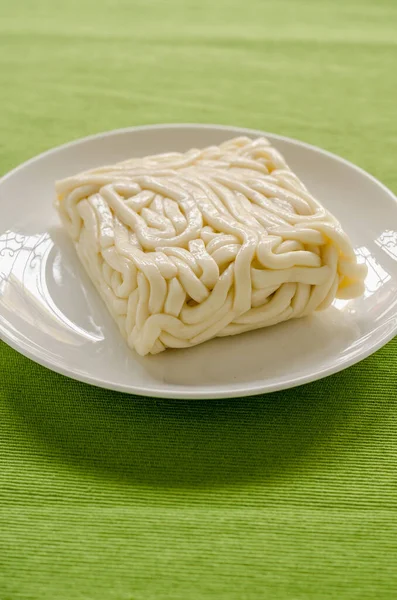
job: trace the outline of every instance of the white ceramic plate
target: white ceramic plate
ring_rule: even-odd
[[[120,130],[83,139],[49,151],[25,163],[0,180],[0,334],[3,340],[18,351],[44,366],[73,378],[103,387],[142,395],[177,398],[201,398],[230,397],[274,391],[309,382],[344,369],[371,354],[393,337],[397,331],[397,204],[394,195],[370,175],[335,155],[297,141],[267,133],[231,127],[192,125],[165,125]],[[331,308],[312,317],[288,322],[242,335],[214,340],[188,350],[175,350],[142,359],[129,350],[80,264],[70,241],[60,227],[53,205],[55,180],[98,165],[119,161],[130,157],[220,143],[230,137],[242,134],[266,135],[285,156],[287,161],[324,205],[337,216],[352,239],[357,253],[368,266],[365,297],[352,301],[336,301]]]

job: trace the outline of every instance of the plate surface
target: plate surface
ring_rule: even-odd
[[[348,367],[377,350],[397,333],[397,202],[393,194],[373,177],[346,161],[322,150],[294,140],[262,132],[230,127],[194,125],[167,125],[133,128],[92,136],[49,151],[25,163],[0,180],[0,336],[9,345],[40,364],[67,376],[103,387],[142,395],[177,398],[233,397],[273,391],[315,380]],[[132,157],[170,150],[184,151],[189,148],[217,144],[235,135],[266,135],[283,154],[314,195],[339,219],[352,240],[358,254],[368,267],[365,296],[353,301],[337,301],[325,312],[242,335],[217,339],[191,349],[169,351],[158,355],[141,358],[129,350],[79,262],[71,242],[61,228],[53,206],[54,181],[82,170]]]

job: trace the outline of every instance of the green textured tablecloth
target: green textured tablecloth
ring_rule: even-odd
[[[40,367],[0,343],[0,600],[268,600],[397,599],[397,338],[378,353],[345,372],[304,387],[268,396],[228,401],[165,401],[131,397],[79,384]],[[367,169],[393,189],[397,190],[397,4],[395,0],[186,1],[3,0],[0,4],[0,172],[5,171],[38,152],[71,139],[107,129],[153,122],[208,122],[241,125],[286,134],[332,150]]]

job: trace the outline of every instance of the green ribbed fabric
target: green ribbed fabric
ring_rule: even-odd
[[[90,387],[49,372],[0,343],[0,600],[375,600],[397,599],[397,344],[396,339],[373,356],[345,372],[300,388],[263,397],[215,401],[166,401],[132,397]],[[393,0],[200,0],[35,0],[0,1],[0,169],[1,173],[49,147],[102,130],[154,122],[206,122],[241,125],[292,136],[329,149],[357,163],[397,191],[397,130],[396,126],[397,68],[397,3]]]

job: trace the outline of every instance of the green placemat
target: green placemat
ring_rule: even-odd
[[[77,383],[41,368],[0,343],[0,600],[262,600],[395,599],[397,595],[397,420],[397,343],[396,339],[372,357],[342,373],[299,389],[257,398],[200,402],[150,400],[121,395]],[[281,133],[325,147],[359,164],[396,190],[397,3],[393,0],[252,0],[242,1],[210,0],[70,0],[62,3],[49,0],[0,2],[0,172],[51,146],[101,130],[153,122],[209,122],[242,125]]]

